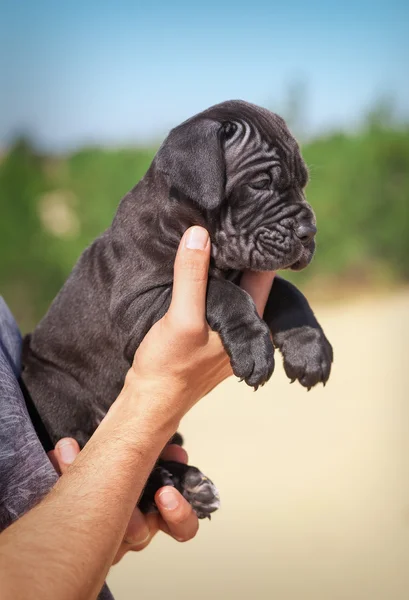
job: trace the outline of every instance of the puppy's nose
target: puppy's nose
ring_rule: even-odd
[[[313,239],[317,232],[316,228],[313,224],[306,222],[302,222],[296,227],[295,232],[297,236],[304,245],[306,245]]]

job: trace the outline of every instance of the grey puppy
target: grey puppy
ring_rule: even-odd
[[[230,359],[234,374],[255,388],[267,381],[274,370],[274,347],[281,350],[287,375],[308,388],[328,379],[333,358],[332,349],[304,296],[291,283],[276,277],[262,320],[257,314],[253,301],[238,285],[243,270],[303,269],[314,255],[316,226],[315,216],[304,195],[308,174],[297,143],[280,117],[270,111],[242,101],[228,101],[212,107],[173,129],[162,145],[145,176],[122,200],[112,224],[81,256],[69,278],[35,331],[24,340],[22,379],[53,443],[65,435],[76,438],[81,446],[85,444],[120,391],[136,350],[151,326],[164,315],[170,305],[174,259],[181,236],[193,224],[205,226],[211,235],[212,253],[207,296],[207,319],[211,328],[219,333]],[[139,505],[146,511],[153,509],[153,494],[163,483],[175,485],[188,499],[200,517],[205,517],[218,507],[218,496],[213,484],[193,467],[158,461]]]

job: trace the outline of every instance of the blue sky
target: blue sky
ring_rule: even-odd
[[[241,98],[281,111],[290,82],[304,81],[307,91],[305,111],[306,130],[315,132],[336,126],[352,126],[376,97],[389,94],[394,96],[400,110],[409,109],[409,3],[401,1],[325,1],[250,2],[210,1],[206,3],[157,0],[153,2],[118,0],[73,0],[66,2],[55,0],[0,0],[0,148],[19,132],[27,132],[45,149],[64,150],[91,143],[129,144],[162,137],[171,126],[214,103],[232,98]]]

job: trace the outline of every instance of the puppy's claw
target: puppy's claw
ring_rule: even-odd
[[[312,388],[310,387],[308,387],[307,389],[308,393]]]
[[[295,377],[294,379],[291,379],[290,384],[292,384],[296,381]]]

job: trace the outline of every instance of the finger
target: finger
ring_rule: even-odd
[[[258,272],[248,270],[243,273],[240,284],[240,287],[249,293],[253,299],[259,316],[262,317],[270,293],[274,278],[276,273],[274,271]]]
[[[181,240],[175,261],[174,270],[174,280],[171,304],[168,313],[170,317],[176,319],[176,323],[194,327],[206,325],[205,312],[206,294],[210,256],[210,240],[208,232],[202,227],[195,226],[187,230]]]
[[[140,547],[145,547],[150,541],[153,533],[151,531],[146,518],[139,509],[137,506],[133,511],[133,512],[124,537],[124,542],[130,546],[139,548]]]
[[[188,455],[185,449],[178,445],[174,444],[168,444],[164,449],[161,455],[162,460],[166,460],[173,461],[186,464],[188,463]]]
[[[80,449],[77,441],[71,438],[63,438],[57,442],[55,449],[55,457],[58,463],[59,468],[62,475],[67,469],[74,461],[76,457],[79,453]]]
[[[128,551],[140,551],[148,546],[160,528],[159,524],[159,520],[162,520],[160,516],[156,513],[152,513],[147,515],[143,515],[140,513],[150,533],[142,540],[142,528],[137,528],[140,534],[141,535],[134,538],[132,533],[128,528],[123,541],[120,546],[114,559],[113,564],[117,564]],[[132,519],[138,520],[137,516],[132,515]],[[136,511],[140,512],[137,507],[134,512]]]
[[[169,486],[160,489],[155,495],[155,501],[159,511],[169,530],[170,535],[175,539],[182,542],[192,539],[196,534],[198,530],[198,519],[191,506],[181,495],[176,489]]]

